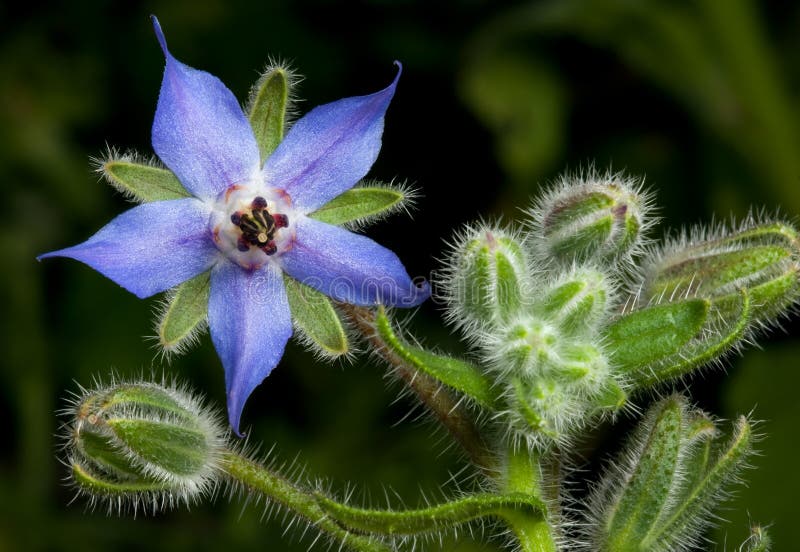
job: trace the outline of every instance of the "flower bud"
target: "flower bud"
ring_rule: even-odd
[[[115,506],[121,509],[126,500],[135,508],[140,504],[154,509],[179,502],[190,503],[212,488],[217,475],[219,458],[225,443],[225,434],[215,415],[204,408],[198,400],[174,386],[164,387],[149,383],[116,383],[106,387],[88,391],[76,401],[70,413],[72,418],[68,426],[67,445],[73,481],[79,490],[95,499],[106,499],[110,507]]]
[[[665,246],[646,270],[640,297],[642,301],[670,300],[692,296],[711,300],[725,319],[736,316],[740,290],[748,291],[752,305],[751,320],[760,323],[768,323],[788,309],[800,296],[800,238],[793,227],[779,222],[756,223],[749,221],[739,229],[729,233],[719,232],[719,236],[709,236],[700,228],[693,229],[688,235]]]
[[[505,334],[498,333],[494,342],[486,342],[489,364],[494,370],[501,387],[507,410],[509,430],[517,437],[525,439],[530,446],[543,449],[574,436],[595,414],[618,410],[627,399],[623,384],[611,370],[604,351],[591,341],[583,341],[574,334],[565,333],[558,326],[534,317],[522,316],[505,328]]]
[[[594,328],[602,319],[606,313],[606,308],[610,292],[608,283],[604,274],[596,270],[585,268],[580,268],[569,274],[547,292],[541,308],[542,316],[571,333],[585,332]]]
[[[530,213],[533,219],[533,233],[544,256],[567,263],[591,260],[610,262],[631,254],[639,243],[642,232],[648,223],[645,217],[649,209],[647,195],[642,193],[640,184],[616,174],[599,175],[592,171],[584,178],[562,177],[560,184],[536,203]]]
[[[523,245],[517,236],[505,229],[481,226],[477,228],[469,228],[458,240],[452,251],[446,277],[449,299],[449,317],[452,322],[462,327],[479,326],[507,320],[524,306],[530,278],[528,262]]]
[[[592,550],[604,551],[619,550],[676,550],[698,538],[714,519],[711,509],[725,497],[752,452],[751,424],[743,417],[736,421],[731,435],[726,442],[720,439],[712,420],[702,412],[690,408],[683,397],[676,395],[667,398],[654,405],[642,421],[629,445],[609,467],[589,502],[591,512],[583,530]]]

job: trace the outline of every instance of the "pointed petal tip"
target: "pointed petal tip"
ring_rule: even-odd
[[[432,292],[430,284],[427,280],[423,280],[420,282],[416,282],[412,281],[412,287],[409,294],[403,297],[399,298],[400,300],[391,306],[403,308],[411,308],[419,305],[430,298]]]
[[[229,421],[232,431],[237,437],[242,438],[246,437],[246,433],[240,430],[240,420],[242,411],[244,405],[236,401],[229,393],[228,400],[228,415]]]
[[[166,40],[158,18],[152,14],[150,16],[154,29],[157,39],[165,56],[169,59],[170,55],[167,46]]]

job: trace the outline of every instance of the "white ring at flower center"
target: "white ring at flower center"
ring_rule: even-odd
[[[291,199],[282,189],[257,187],[249,184],[229,186],[217,202],[210,218],[210,228],[215,243],[219,250],[231,260],[246,269],[251,270],[261,268],[266,263],[275,260],[291,248],[295,235],[296,214],[291,205]],[[277,249],[274,254],[268,255],[259,247],[251,246],[245,251],[240,250],[240,239],[243,235],[243,230],[230,219],[234,214],[253,216],[253,201],[258,197],[264,198],[267,204],[266,211],[271,215],[285,215],[288,220],[288,226],[275,229],[272,239]],[[269,236],[263,232],[257,235],[259,242],[267,243]]]

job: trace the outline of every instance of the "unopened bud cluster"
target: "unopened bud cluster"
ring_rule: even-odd
[[[154,510],[182,503],[191,503],[213,488],[218,472],[220,454],[225,443],[225,433],[215,414],[204,408],[198,400],[175,386],[138,383],[117,383],[84,392],[68,411],[70,418],[64,435],[72,481],[78,490],[96,500],[105,501],[111,510],[126,507]]]
[[[523,230],[488,223],[467,228],[455,241],[445,281],[449,319],[476,345],[502,396],[501,425],[536,448],[567,440],[599,414],[616,411],[626,403],[628,392],[679,376],[726,353],[752,334],[751,329],[768,325],[794,305],[800,294],[800,241],[793,227],[779,222],[750,220],[735,230],[696,231],[661,247],[649,245],[644,232],[652,225],[650,199],[640,183],[616,174],[591,173],[577,178],[565,177],[533,205]]]

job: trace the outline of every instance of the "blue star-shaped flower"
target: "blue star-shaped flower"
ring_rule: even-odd
[[[351,187],[368,172],[380,149],[384,115],[394,93],[400,72],[390,86],[372,95],[348,98],[317,107],[296,122],[275,151],[261,165],[259,149],[250,124],[233,94],[214,75],[186,66],[171,56],[158,21],[153,17],[154,28],[167,61],[152,130],[153,150],[194,197],[146,203],[123,213],[82,244],[42,255],[69,257],[85,263],[141,298],[166,290],[210,269],[211,273],[208,318],[211,337],[225,369],[229,420],[237,434],[244,401],[278,363],[293,329],[282,272],[340,301],[361,305],[415,306],[430,296],[429,285],[416,286],[395,254],[365,237],[306,216]]]

